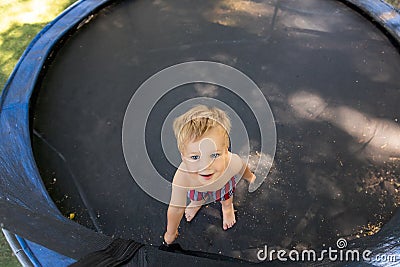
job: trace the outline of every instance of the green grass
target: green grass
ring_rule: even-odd
[[[77,0],[0,0],[0,92],[1,92],[8,78],[23,52],[31,41],[41,29],[67,7]],[[6,241],[2,233],[0,235],[0,266],[11,267],[16,266],[20,266],[19,262],[13,254]]]
[[[0,3],[0,92],[3,88],[5,83],[21,55],[30,42],[43,27],[57,16],[61,12],[77,0],[60,0],[56,1],[50,0],[1,0]]]
[[[386,0],[386,2],[387,2],[398,9],[400,9],[400,0]]]
[[[17,259],[13,254],[10,248],[9,247],[7,242],[2,233],[1,231],[0,238],[0,266],[8,266],[6,267],[20,266],[20,265]]]

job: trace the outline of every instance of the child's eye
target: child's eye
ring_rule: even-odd
[[[193,160],[197,160],[200,159],[200,156],[196,155],[194,155],[192,156],[189,157]]]
[[[215,159],[216,158],[217,158],[222,154],[218,153],[213,153],[212,152],[211,157]]]

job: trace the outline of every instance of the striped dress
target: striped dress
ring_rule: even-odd
[[[216,191],[212,191],[200,192],[193,189],[188,191],[188,197],[193,201],[208,200],[212,200],[216,202],[220,201],[224,201],[230,198],[233,194],[235,190],[236,184],[236,180],[234,175],[225,185],[225,186],[220,189]]]

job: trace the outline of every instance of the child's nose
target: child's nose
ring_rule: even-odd
[[[216,147],[215,141],[209,138],[204,138],[199,144],[199,149],[201,154],[200,167],[199,171],[205,170],[206,169],[213,165],[214,160],[213,158],[209,156],[210,152],[211,151],[215,151]]]
[[[206,157],[202,157],[201,161],[200,159],[200,164],[199,168],[200,167],[199,171],[201,171],[211,167],[214,161],[212,158],[208,157],[204,156]]]

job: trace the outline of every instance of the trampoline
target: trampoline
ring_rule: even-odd
[[[400,94],[399,16],[393,8],[381,1],[319,1],[315,0],[211,1],[88,1],[78,1],[44,29],[29,46],[6,84],[0,103],[0,172],[2,179],[0,184],[1,222],[11,243],[25,252],[19,259],[39,266],[68,265],[96,251],[104,249],[117,239],[130,240],[128,257],[118,261],[140,266],[198,264],[229,266],[252,264],[296,264],[296,262],[262,261],[256,255],[265,246],[276,250],[337,248],[339,237],[347,241],[346,248],[372,251],[371,260],[362,264],[388,265],[400,262],[380,262],[372,257],[381,254],[398,255],[400,247],[400,215],[396,208],[400,203],[400,134],[398,101]],[[222,229],[219,205],[212,203],[203,208],[191,223],[181,222],[178,245],[162,246],[162,237],[165,230],[167,205],[149,196],[133,178],[125,160],[122,145],[122,127],[126,110],[137,89],[150,77],[168,67],[190,61],[207,61],[225,64],[243,72],[255,82],[270,105],[276,129],[276,152],[270,172],[256,192],[248,193],[246,182],[240,181],[235,196],[237,224],[227,232]],[[154,103],[144,128],[145,145],[153,166],[165,180],[171,181],[175,170],[166,155],[161,143],[162,127],[176,107],[196,99],[212,99],[231,108],[230,112],[243,122],[253,151],[258,150],[262,133],[251,108],[239,96],[220,86],[194,82],[176,87]],[[139,151],[136,159],[140,167],[143,154]],[[335,263],[326,259],[314,265]]]

